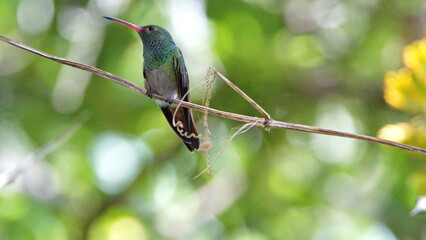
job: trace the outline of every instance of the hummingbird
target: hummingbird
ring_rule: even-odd
[[[181,50],[176,45],[170,33],[165,29],[156,25],[151,25],[139,26],[116,18],[104,16],[104,18],[120,23],[136,31],[139,35],[143,44],[143,57],[144,61],[143,68],[143,74],[148,97],[152,98],[152,94],[160,95],[169,99],[165,102],[156,100],[157,104],[161,109],[168,122],[175,132],[182,140],[185,145],[191,152],[198,149],[200,144],[197,130],[193,118],[191,109],[179,107],[171,102],[172,99],[190,101],[189,91],[189,80],[187,70]]]

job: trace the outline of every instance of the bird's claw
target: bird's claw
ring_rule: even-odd
[[[146,95],[150,98],[152,99],[153,95],[153,94],[157,94],[158,93],[152,90],[147,90]]]
[[[165,102],[169,104],[172,104],[172,102],[174,98],[172,97],[167,98],[165,101]]]
[[[147,96],[150,98],[152,98],[152,91],[151,90],[147,90],[146,95]]]

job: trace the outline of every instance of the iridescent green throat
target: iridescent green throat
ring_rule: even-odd
[[[149,69],[158,69],[171,59],[174,53],[176,47],[172,48],[171,47],[163,48],[159,48],[156,50],[154,50],[144,46],[143,54],[144,62],[145,67]]]

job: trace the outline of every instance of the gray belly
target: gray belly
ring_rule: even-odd
[[[152,70],[145,70],[145,86],[147,89],[159,94],[160,95],[169,98],[174,98],[179,99],[177,82],[173,73],[168,73],[160,69],[154,69]],[[160,106],[166,104],[161,101],[156,101]]]
[[[153,69],[155,70],[148,70],[145,72],[147,84],[146,82],[146,88],[155,92],[165,97],[175,97],[175,99],[178,95],[178,88],[176,80],[174,74],[167,73],[162,70],[158,69]]]

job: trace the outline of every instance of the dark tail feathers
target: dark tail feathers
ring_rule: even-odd
[[[173,115],[176,110],[176,106],[165,106],[160,108],[163,112],[170,125],[186,146],[191,152],[199,148],[200,143],[197,130],[190,110],[185,108],[180,107],[177,111],[175,115],[175,123],[177,123],[176,127],[173,126]],[[178,124],[181,123],[181,125]]]

